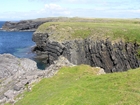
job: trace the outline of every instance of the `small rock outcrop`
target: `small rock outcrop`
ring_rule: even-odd
[[[38,58],[43,56],[46,58],[42,58],[43,62],[45,62],[50,65],[55,60],[60,56],[62,55],[67,58],[70,62],[76,65],[83,64],[87,64],[91,66],[98,67],[100,67],[104,69],[106,73],[114,72],[125,71],[132,68],[136,68],[140,66],[140,64],[139,60],[137,56],[137,50],[140,48],[138,44],[134,43],[126,43],[121,41],[114,43],[107,39],[105,40],[93,40],[89,38],[83,39],[78,39],[62,41],[62,42],[56,40],[52,40],[48,37],[51,37],[46,33],[34,33],[33,38],[33,40],[36,44],[37,45],[34,50],[37,53],[38,57]]]
[[[37,69],[36,62],[26,58],[17,58],[10,54],[0,54],[0,104],[3,105],[3,104],[8,102],[11,103],[15,103],[17,99],[15,101],[15,97],[19,94],[22,93],[25,89],[28,91],[30,91],[32,86],[31,84],[35,82],[41,81],[40,80],[40,79],[45,77],[46,78],[50,77],[56,74],[59,69],[63,66],[73,66],[65,57],[61,56],[58,59],[58,61],[56,61],[48,68],[45,69],[47,70],[41,70]]]
[[[76,66],[74,65],[68,61],[65,57],[61,56],[57,59],[59,60],[55,60],[53,64],[49,66],[46,70],[46,75],[44,76],[51,77],[57,73],[60,68],[65,66],[69,67]]]

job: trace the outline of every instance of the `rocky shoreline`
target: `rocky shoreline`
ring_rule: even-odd
[[[53,62],[55,63],[49,66],[51,67],[49,67],[44,70],[39,70],[37,67],[36,62],[26,58],[17,58],[14,56],[10,54],[0,54],[0,89],[0,104],[3,105],[3,104],[8,102],[12,104],[16,102],[17,100],[21,98],[21,97],[15,100],[15,97],[20,94],[26,90],[27,91],[31,91],[32,83],[39,82],[41,78],[46,78],[51,77],[56,74],[59,69],[63,66],[75,66],[67,60],[67,59],[62,56],[59,57],[57,61]]]
[[[50,26],[53,30],[49,31],[52,33],[41,32],[35,32],[32,39],[36,44],[36,45],[33,50],[37,55],[36,58],[40,60],[44,63],[45,63],[47,68],[44,70],[39,70],[35,61],[30,60],[25,58],[19,59],[21,58],[17,58],[10,54],[0,54],[0,89],[0,104],[3,104],[7,102],[14,103],[18,100],[14,100],[14,96],[15,97],[21,93],[26,90],[29,91],[31,90],[32,83],[37,82],[41,79],[45,77],[47,77],[45,78],[51,77],[56,74],[59,69],[63,66],[72,66],[76,65],[85,64],[89,65],[93,67],[100,67],[99,69],[103,72],[99,72],[99,74],[118,72],[127,71],[128,69],[140,67],[140,60],[138,57],[137,51],[140,49],[140,45],[136,43],[126,42],[125,42],[121,40],[114,42],[107,38],[106,39],[92,40],[95,39],[90,37],[82,39],[82,38],[69,39],[61,41],[56,38],[57,37],[52,34],[53,32],[54,34],[57,27]],[[68,21],[68,18],[62,18],[64,19],[58,18],[49,18],[45,19],[29,20],[17,22],[7,22],[3,25],[2,30],[9,31],[35,31],[38,27],[39,26],[45,22],[65,21]],[[49,28],[45,27],[48,32]],[[57,35],[61,34],[58,31]],[[68,28],[72,31],[72,30],[69,26]]]

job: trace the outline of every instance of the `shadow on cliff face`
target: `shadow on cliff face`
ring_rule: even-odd
[[[125,71],[132,68],[136,68],[140,66],[140,62],[138,57],[137,56],[137,50],[139,49],[139,45],[135,43],[125,43],[121,41],[116,43],[112,43],[111,41],[107,40],[102,40],[94,41],[90,39],[85,39],[83,40],[76,40],[68,41],[61,43],[47,40],[46,43],[46,45],[42,47],[38,46],[37,45],[38,49],[34,51],[38,54],[36,55],[40,55],[41,56],[37,58],[41,58],[44,60],[40,60],[45,63],[43,64],[40,62],[38,62],[38,66],[39,68],[41,67],[44,69],[43,67],[48,66],[53,63],[53,61],[57,60],[58,57],[62,55],[66,58],[72,63],[76,65],[82,64],[86,64],[95,67],[100,67],[104,69],[106,73],[115,72]],[[44,50],[39,50],[39,49],[43,49]]]

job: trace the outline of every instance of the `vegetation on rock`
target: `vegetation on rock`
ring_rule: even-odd
[[[102,75],[96,75],[98,71],[98,68],[92,68],[89,66],[83,65],[79,65],[81,66],[68,67],[64,67],[60,69],[60,70],[54,77],[45,79],[45,78],[40,82],[33,87],[32,91],[24,93],[24,98],[20,100],[15,104],[18,105],[125,105],[123,104],[130,105],[136,105],[140,104],[140,83],[139,85],[140,77],[139,79],[140,73],[140,68],[134,70],[130,70],[126,72],[122,72],[110,74]]]
[[[92,61],[93,64],[98,62],[100,67],[105,67],[99,64],[104,64],[110,68],[108,69],[113,71],[112,66],[117,71],[122,71],[127,69],[122,69],[123,67],[132,68],[139,67],[139,61],[135,57],[135,50],[137,50],[137,55],[140,56],[139,44],[140,44],[140,19],[103,19],[65,18],[56,18],[55,21],[50,19],[47,23],[45,23],[39,27],[36,31],[33,39],[36,41],[38,46],[44,54],[48,55],[48,61],[52,61],[62,55],[66,55],[67,58],[71,58],[75,61],[76,56],[79,61],[82,61],[89,57],[90,59],[86,60]],[[97,75],[99,71],[99,68],[93,68],[89,66],[85,65],[78,65],[80,66],[69,67],[65,67],[61,68],[59,72],[53,77],[49,78],[45,78],[35,85],[31,91],[27,91],[23,94],[24,98],[20,100],[14,105],[122,105],[126,104],[135,105],[140,104],[140,83],[139,85],[140,77],[140,68],[134,70],[130,70],[126,72],[115,73],[111,74],[109,73],[105,75]],[[108,40],[104,41],[104,39],[108,39],[108,38],[112,41],[120,41],[117,45],[117,43],[112,44]],[[95,58],[103,58],[98,60],[97,62]],[[128,43],[124,43],[121,41],[130,42]],[[86,39],[84,40],[78,40],[80,39]],[[84,64],[80,62],[79,64]],[[95,40],[92,42],[91,40]],[[96,50],[92,49],[95,48]],[[133,42],[133,44],[130,43]]]
[[[53,40],[62,41],[79,38],[87,38],[89,37],[95,40],[98,39],[104,39],[109,38],[112,40],[124,40],[128,42],[135,42],[140,43],[140,29],[139,31],[140,25],[140,20],[138,19],[99,19],[75,18],[71,18],[69,19],[68,19],[63,22],[47,22],[41,25],[36,31],[36,33],[47,33],[51,36],[49,38]]]

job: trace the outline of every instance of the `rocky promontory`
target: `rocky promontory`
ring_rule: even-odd
[[[5,22],[5,23],[2,27],[3,30],[8,31],[35,31],[39,25],[40,25],[45,22],[47,21],[41,21],[27,20],[22,20],[24,21],[15,22],[11,22],[9,21]]]
[[[69,19],[64,17],[58,18],[60,17],[56,18],[58,17],[54,18],[42,18],[27,20],[23,20],[16,22],[9,21],[5,22],[6,23],[2,26],[2,30],[9,31],[35,31],[38,27],[39,26],[44,23],[46,22],[50,22],[63,21],[67,20]]]
[[[6,23],[2,26],[2,30],[9,31],[36,31],[37,28],[42,24],[48,22],[111,22],[114,20],[105,20],[101,21],[100,19],[93,19],[89,18],[89,19],[84,18],[72,17],[74,18],[62,17],[49,17],[47,18],[42,18],[34,19],[26,20],[14,21],[10,21],[4,22]]]
[[[66,22],[66,23],[57,22],[55,23],[47,23],[43,25],[40,26],[34,34],[33,36],[33,40],[36,44],[36,46],[34,49],[38,56],[37,57],[38,59],[42,59],[42,62],[44,62],[49,65],[54,63],[52,62],[59,58],[58,57],[63,55],[65,57],[72,63],[76,65],[83,64],[87,64],[91,66],[97,66],[103,68],[107,73],[125,71],[132,68],[136,68],[140,66],[140,61],[138,55],[138,51],[140,48],[139,44],[136,42],[126,41],[122,36],[120,32],[120,37],[113,39],[115,37],[113,35],[107,36],[107,34],[112,34],[110,30],[112,28],[108,29],[108,26],[106,30],[105,31],[105,27],[98,26],[98,29],[96,30],[97,26],[94,26],[97,24],[91,23],[70,23]],[[114,32],[114,28],[113,26],[113,30]],[[103,24],[98,24],[101,25]],[[103,30],[100,29],[102,28]]]

